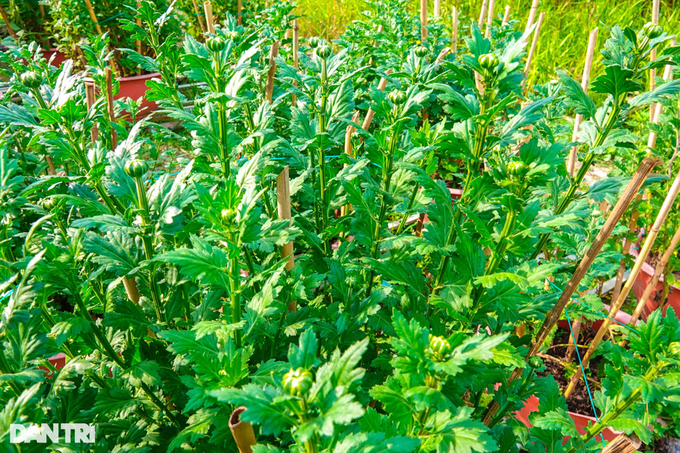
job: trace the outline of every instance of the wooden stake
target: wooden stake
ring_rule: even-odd
[[[626,269],[626,260],[624,258],[620,260],[620,266],[618,270],[614,287],[612,293],[612,300],[616,300],[621,290],[623,283],[623,279]],[[639,210],[634,210],[631,217],[628,227],[628,236],[633,235],[637,229],[637,222],[639,215]],[[630,251],[633,241],[626,238],[623,245],[622,254],[627,255]],[[634,204],[638,203],[642,200],[642,196],[640,193],[636,198]]]
[[[553,328],[560,318],[561,314],[571,299],[580,282],[585,275],[613,230],[625,212],[642,185],[654,167],[662,163],[661,159],[648,157],[643,160],[629,182],[622,195],[608,217],[605,223],[587,252],[582,259],[562,293],[556,304],[546,315],[543,323],[537,332],[536,337],[527,354],[527,358],[537,354],[540,348],[547,338]],[[495,400],[489,407],[484,417],[484,423],[488,425],[500,407]],[[516,368],[508,380],[508,384],[522,375],[523,368]]]
[[[245,422],[240,419],[240,415],[248,409],[244,406],[240,406],[233,411],[229,419],[229,427],[233,437],[236,442],[238,449],[240,453],[252,453],[252,446],[256,445],[257,443],[252,425],[248,422]]]
[[[289,172],[289,168],[287,165],[277,177],[276,187],[277,197],[278,213],[279,219],[285,220],[289,220],[289,225],[292,224],[290,189]],[[282,246],[281,251],[281,257],[287,259],[286,268],[289,271],[293,269],[294,265],[294,251],[293,242],[291,241]],[[288,308],[290,312],[297,312],[296,301],[293,300],[289,302]]]
[[[214,19],[213,15],[211,1],[207,0],[204,3],[204,9],[206,21],[206,24],[208,33],[214,34],[215,32],[214,23]]]
[[[663,109],[662,104],[658,103],[652,111],[652,117],[651,119],[652,123],[657,124],[659,123],[659,119]],[[647,147],[650,149],[654,149],[656,147],[657,135],[655,131],[651,131],[649,135]],[[665,81],[670,81],[673,73],[671,65],[667,65],[665,68],[663,77]]]
[[[582,324],[582,317],[577,317],[572,323],[572,329],[573,335],[570,335],[569,338],[565,359],[566,362],[571,362],[571,358],[575,350],[575,346],[574,339],[576,340],[576,344],[578,344],[578,341]]]
[[[652,19],[652,24],[659,24],[660,6],[660,0],[653,0]],[[656,86],[655,78],[657,73],[656,68],[650,69],[650,90],[653,90]],[[656,106],[654,103],[650,107],[650,120],[654,120]],[[650,54],[650,61],[656,60],[657,55],[657,50],[653,49]]]
[[[265,95],[267,101],[272,102],[274,82],[274,79],[276,68],[275,58],[277,57],[279,45],[279,41],[277,41],[272,44],[270,53],[269,64],[269,68],[267,76],[266,89]]]
[[[537,10],[539,4],[539,0],[533,0],[528,19],[524,34],[526,35],[533,24],[536,16]]]
[[[137,39],[136,42],[137,51],[140,55],[142,51],[142,45],[141,40]],[[137,26],[141,28],[142,24],[141,19],[141,17],[138,17],[136,21]],[[137,10],[138,12],[141,8],[141,0],[137,0]]]
[[[427,38],[428,11],[428,0],[421,0],[420,2],[421,12],[420,10],[421,26],[421,42],[425,42]]]
[[[5,10],[1,5],[0,7],[0,14],[7,29],[8,33],[13,39],[17,39],[18,37],[16,33],[12,27],[8,16]]]
[[[645,240],[643,247],[639,254],[627,280],[618,297],[612,304],[609,314],[609,318],[606,318],[597,333],[584,357],[582,359],[583,368],[587,367],[589,361],[603,337],[608,330],[613,318],[614,318],[627,298],[646,259],[658,235],[661,228],[674,204],[676,198],[680,189],[680,173],[679,171],[667,195],[656,219]],[[571,395],[582,374],[579,367],[573,376],[564,394],[565,398],[569,398]]]
[[[441,0],[434,0],[434,15],[437,19],[438,18],[441,16]]]
[[[96,100],[95,86],[93,82],[85,82],[86,100],[88,111],[92,108]],[[98,131],[96,123],[91,130],[91,139],[93,143],[97,140],[98,136]]]
[[[641,447],[642,443],[640,439],[634,434],[632,434],[629,436],[624,434],[620,434],[603,449],[602,448],[601,453],[633,453],[637,451]]]
[[[502,22],[502,25],[506,25],[508,24],[510,15],[511,9],[509,5],[508,5],[505,7],[504,14]]]
[[[485,17],[486,17],[487,5],[488,0],[483,0],[482,4],[479,18],[478,23],[480,30],[483,26]]]
[[[242,25],[242,0],[238,0],[237,5],[237,21],[238,25]]]
[[[646,287],[631,318],[630,325],[635,326],[644,308],[647,301],[648,300],[660,279],[661,275],[664,274],[665,268],[670,258],[674,253],[676,247],[680,241],[680,227],[678,229],[672,238],[668,247],[662,256],[660,261],[656,265],[655,271],[652,278]]]
[[[127,278],[129,277],[123,277],[123,284],[127,295],[130,301],[137,305],[140,298],[140,294],[135,277]]]
[[[97,32],[99,36],[102,36],[103,34],[102,30],[99,24],[95,13],[91,3],[90,0],[85,0],[85,3],[87,8],[89,12],[90,17],[94,24]]]
[[[369,106],[366,116],[362,125],[362,129],[367,130],[371,123],[374,116],[374,112]],[[381,91],[385,91],[384,90],[388,82],[386,78],[382,77],[377,88]],[[393,71],[389,70],[385,73],[389,75]]]
[[[293,65],[296,70],[298,69],[299,63],[298,50],[299,52],[299,32],[298,21],[299,20],[295,19],[293,25],[293,35],[292,42],[293,50],[292,48],[293,54]],[[295,94],[292,94],[291,100],[292,106],[295,106],[297,98]],[[297,86],[296,82],[294,82],[294,86]]]
[[[346,129],[345,139],[344,144],[344,151],[350,158],[354,158],[353,148],[351,138],[356,129],[353,125],[348,125]],[[349,204],[341,206],[341,216],[347,216],[351,210],[351,204],[347,203]],[[360,116],[360,112],[356,111],[351,120],[351,122],[356,124]]]
[[[588,89],[593,58],[596,45],[598,28],[597,27],[590,33],[589,37],[585,64],[582,79],[581,86],[585,93],[587,93]],[[577,154],[578,145],[574,145],[571,149],[567,164],[567,171],[574,177],[576,170],[576,165],[578,161]],[[572,142],[577,142],[578,134],[583,117],[583,114],[577,114],[575,119],[574,128],[572,136]]]
[[[194,10],[198,20],[202,33],[206,33],[206,28],[201,17],[201,14],[196,0],[192,0]]]
[[[451,51],[454,55],[457,51],[458,29],[458,23],[459,21],[457,8],[454,5],[452,12],[452,36]]]
[[[489,0],[488,14],[487,16],[486,29],[484,37],[489,39],[492,25],[493,25],[493,18],[495,6],[495,0]]]
[[[534,35],[529,53],[528,54],[524,74],[524,78],[522,82],[522,86],[524,87],[526,83],[530,69],[532,60],[536,49],[541,27],[545,16],[545,12],[542,12],[539,16],[538,22],[536,27],[534,31]]]
[[[111,137],[110,135],[112,150],[115,151],[117,147],[117,135],[113,126],[115,122],[115,112],[113,102],[112,83],[112,72],[110,67],[106,67],[105,73],[106,75],[106,88],[107,92],[106,95],[107,105],[109,120],[111,124]]]

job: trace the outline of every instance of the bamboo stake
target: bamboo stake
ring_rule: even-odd
[[[115,114],[113,102],[112,83],[112,71],[110,67],[106,67],[105,73],[106,75],[106,91],[107,105],[109,120],[111,124],[111,137],[110,135],[112,151],[115,151],[117,147],[117,135],[113,126],[115,122]]]
[[[252,453],[252,446],[256,445],[257,443],[252,425],[248,422],[245,422],[240,419],[240,415],[248,409],[244,406],[240,406],[233,411],[229,419],[229,427],[233,437],[236,442],[238,449],[240,453]]]
[[[532,60],[536,49],[541,27],[545,16],[545,12],[542,12],[539,17],[536,27],[534,31],[534,35],[529,53],[528,54],[524,74],[524,78],[522,82],[522,86],[524,87],[530,70]]]
[[[421,0],[420,2],[421,12],[420,10],[421,22],[421,41],[424,42],[427,38],[428,10],[427,12],[428,4],[428,0]]]
[[[299,65],[299,59],[298,55],[299,47],[299,34],[298,19],[295,19],[293,25],[292,49],[293,55],[293,65],[297,72]],[[293,92],[291,99],[292,106],[295,106],[297,98]],[[294,82],[294,86],[297,86],[296,82]]]
[[[350,157],[350,158],[354,157],[352,142],[352,136],[356,129],[353,125],[348,125],[346,129],[344,147],[344,153]],[[348,215],[352,208],[350,203],[342,206],[341,209],[341,216],[345,216]],[[356,111],[351,120],[351,122],[356,124],[360,116],[360,112]]]
[[[277,177],[276,186],[278,213],[279,219],[285,220],[289,220],[289,227],[292,223],[289,173],[289,168],[287,165]],[[290,272],[294,266],[294,251],[293,242],[291,241],[282,246],[281,251],[282,258],[287,259],[286,268]],[[288,307],[289,311],[293,312],[297,312],[296,301],[290,300]]]
[[[655,104],[656,108],[652,112],[652,123],[659,124],[659,119],[663,109],[662,105],[660,104]],[[656,147],[657,135],[655,131],[651,131],[649,135],[647,147],[650,149],[654,149]],[[663,77],[665,81],[670,81],[672,77],[672,66],[668,64],[665,68]]]
[[[578,344],[578,341],[582,324],[582,317],[577,317],[572,324],[572,329],[573,335],[570,335],[569,338],[565,359],[566,362],[570,362],[573,354],[575,350],[575,346],[574,339],[576,339],[576,344]]]
[[[102,30],[99,24],[95,13],[91,3],[90,0],[85,0],[85,3],[87,8],[89,12],[90,17],[94,24],[97,32],[99,36],[102,36],[103,34]]]
[[[270,53],[269,64],[269,70],[268,70],[266,87],[265,96],[267,101],[272,102],[273,95],[274,79],[276,68],[275,58],[277,57],[279,45],[279,41],[277,41],[272,44]]]
[[[204,3],[204,9],[206,21],[206,24],[208,33],[214,34],[215,32],[214,23],[214,19],[213,15],[211,1],[207,0]]]
[[[581,86],[584,92],[587,93],[589,84],[592,65],[597,38],[598,27],[597,27],[591,31],[589,36],[586,57],[582,79]],[[567,171],[574,177],[576,170],[576,165],[578,161],[577,154],[578,145],[574,145],[571,149],[567,164]],[[577,114],[575,119],[572,137],[572,142],[577,142],[578,134],[583,117],[583,114]]]
[[[459,21],[457,8],[454,5],[452,12],[452,36],[451,51],[454,55],[457,51],[458,29],[458,23]]]
[[[367,130],[371,123],[374,116],[374,112],[369,106],[366,116],[362,125],[362,130]],[[388,82],[386,78],[382,77],[377,88],[381,91],[384,91],[386,86]],[[393,71],[389,70],[385,72],[388,75]]]
[[[527,33],[532,26],[534,22],[536,16],[537,10],[539,4],[539,0],[533,0],[528,19],[526,27],[523,35],[527,35]]]
[[[660,6],[660,0],[653,0],[652,19],[652,24],[659,24]],[[650,90],[653,90],[656,86],[655,78],[657,73],[656,68],[650,69]],[[650,120],[653,120],[655,115],[656,105],[652,104],[650,107]],[[656,60],[657,55],[657,49],[652,49],[650,56],[650,61]]]
[[[612,302],[609,317],[604,320],[602,324],[585,355],[582,359],[583,368],[587,367],[589,361],[603,337],[608,330],[611,323],[611,319],[615,317],[628,296],[645,261],[658,235],[661,228],[674,204],[676,198],[680,189],[680,172],[678,172],[653,225],[646,238],[643,246],[630,273],[629,277],[616,300]],[[579,368],[572,378],[564,394],[565,398],[569,398],[573,391],[581,376],[581,368]]]
[[[434,0],[434,15],[437,19],[438,18],[441,16],[441,0]]]
[[[644,292],[637,305],[630,322],[632,326],[635,326],[645,306],[647,300],[648,300],[660,279],[661,275],[664,274],[665,268],[670,258],[674,253],[676,247],[680,241],[680,227],[678,229],[672,238],[668,247],[662,256],[661,260],[657,264],[652,278],[645,288]]]
[[[508,5],[505,7],[504,14],[502,22],[502,25],[506,25],[508,24],[511,10],[511,7]]]
[[[140,55],[142,51],[142,45],[141,40],[137,39],[136,42],[137,51]],[[138,17],[136,21],[137,26],[141,28],[142,24],[141,19],[141,17]],[[137,0],[137,10],[141,9],[141,0]]]
[[[493,18],[495,6],[495,0],[488,0],[490,1],[489,5],[486,25],[486,29],[484,37],[488,38],[490,37],[490,33],[493,22]]]
[[[192,0],[194,10],[198,20],[202,33],[206,33],[206,28],[203,21],[201,17],[200,11],[196,0]]]
[[[623,277],[626,270],[626,263],[625,258],[620,260],[620,266],[617,273],[615,284],[612,294],[612,300],[616,300],[621,290],[623,282]],[[637,228],[637,222],[639,215],[639,210],[634,210],[631,217],[628,227],[628,235],[634,234]],[[622,253],[626,256],[630,251],[633,242],[627,238],[624,242]],[[638,195],[635,200],[635,204],[639,203],[642,199],[642,195]]]
[[[653,168],[662,163],[661,159],[649,157],[643,160],[629,182],[621,196],[592,244],[582,259],[562,293],[557,303],[546,315],[543,323],[537,333],[536,337],[527,354],[527,358],[537,354],[542,345],[559,319],[564,309],[577,289],[580,282],[590,267],[613,230],[629,206]],[[494,401],[485,414],[484,423],[489,423],[499,408],[498,404]],[[517,368],[508,379],[508,383],[521,376],[523,368]]]
[[[603,449],[602,448],[601,453],[633,453],[637,451],[641,447],[642,443],[640,439],[634,434],[632,434],[629,436],[624,434],[620,434]]]
[[[5,10],[1,5],[0,7],[0,14],[7,29],[8,33],[13,39],[17,39],[18,37],[16,33],[12,27],[8,16]]]
[[[129,277],[123,277],[123,284],[127,295],[130,301],[137,305],[139,304],[140,294],[135,277],[127,278]]]
[[[96,100],[95,86],[93,82],[85,82],[86,100],[88,111],[92,108]],[[91,139],[93,143],[97,140],[98,136],[98,131],[96,123],[91,130]]]
[[[238,25],[242,25],[242,0],[238,0],[237,7],[237,21]]]
[[[480,13],[479,19],[478,21],[478,25],[481,29],[484,23],[484,20],[486,16],[487,6],[487,4],[488,0],[483,0]]]

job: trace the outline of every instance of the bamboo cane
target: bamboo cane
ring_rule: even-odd
[[[618,270],[614,287],[612,293],[612,300],[616,300],[621,290],[623,282],[623,277],[626,270],[626,260],[624,258],[620,260],[620,266]],[[637,222],[639,215],[639,211],[634,209],[628,227],[628,234],[629,236],[634,234],[637,228]],[[623,245],[622,254],[627,255],[630,251],[633,241],[626,238]],[[642,195],[638,195],[635,200],[635,204],[639,203],[642,199]]]
[[[278,213],[279,219],[285,220],[289,220],[289,227],[292,223],[290,190],[289,169],[287,165],[277,177],[276,186]],[[286,270],[291,271],[294,266],[294,251],[293,242],[290,241],[281,247],[281,257],[287,260],[286,265]],[[293,312],[297,311],[296,303],[293,299],[288,306],[289,311]]]
[[[608,331],[611,321],[616,315],[627,298],[646,259],[658,235],[660,230],[668,215],[680,190],[680,172],[678,172],[653,225],[646,238],[643,246],[630,273],[629,277],[622,289],[618,297],[612,304],[608,317],[603,322],[584,357],[582,359],[583,368],[587,367],[589,361],[606,332]],[[572,378],[564,394],[565,398],[569,398],[573,391],[581,376],[581,368],[579,368]]]
[[[527,57],[525,69],[524,74],[524,78],[522,82],[522,86],[524,87],[529,73],[532,61],[537,45],[540,33],[540,30],[545,16],[545,12],[542,12],[539,16],[537,24],[535,29],[533,38],[530,50]]]
[[[452,36],[451,51],[454,55],[457,51],[458,29],[458,23],[459,21],[457,8],[454,5],[452,12]]]
[[[648,299],[655,288],[661,277],[670,258],[674,253],[676,247],[680,241],[680,227],[678,229],[672,238],[668,247],[657,264],[652,278],[646,287],[641,298],[640,299],[632,316],[630,323],[634,326],[638,320]]]
[[[480,29],[483,27],[485,16],[486,18],[486,13],[488,4],[488,0],[483,0],[482,4],[479,18],[478,23],[478,27],[479,25]]]
[[[527,358],[531,356],[536,355],[542,345],[559,319],[564,309],[577,289],[580,282],[590,267],[608,238],[634,198],[653,168],[662,163],[661,159],[649,157],[643,160],[629,182],[621,196],[589,249],[583,257],[556,304],[546,315],[543,323],[537,332],[536,337],[527,354]],[[484,415],[484,423],[488,424],[493,418],[499,407],[495,400]],[[508,383],[516,379],[522,375],[523,368],[517,368],[508,379]]]
[[[215,32],[214,23],[214,19],[213,15],[211,2],[208,0],[204,2],[204,9],[207,29],[208,33],[214,34]]]
[[[625,434],[620,434],[603,449],[602,448],[601,453],[633,453],[637,451],[641,447],[642,443],[640,439],[634,434],[632,434],[629,436]]]
[[[107,108],[108,112],[109,120],[111,124],[111,133],[110,137],[111,141],[111,149],[115,151],[117,147],[117,135],[113,126],[115,122],[115,114],[113,102],[112,83],[112,71],[110,67],[107,67],[105,71],[106,77],[106,86]]]
[[[653,0],[652,17],[652,23],[659,25],[660,7],[660,0]],[[656,86],[655,78],[657,73],[656,68],[650,69],[650,90],[653,90]],[[656,105],[652,104],[650,107],[650,120],[653,120],[655,115]],[[652,49],[650,56],[650,61],[656,60],[657,55],[657,49]]]
[[[140,55],[142,51],[142,45],[141,40],[137,39],[136,41],[136,45],[137,51]],[[137,17],[136,22],[137,26],[141,28],[142,24],[141,19],[141,17]],[[137,0],[137,10],[138,12],[140,8],[141,10],[141,0]]]
[[[238,25],[242,25],[242,0],[238,0],[237,5],[237,21]]]
[[[592,65],[597,38],[598,27],[597,27],[591,31],[589,36],[586,57],[582,79],[581,86],[585,93],[587,93],[589,84]],[[567,171],[574,177],[576,170],[576,165],[578,161],[577,154],[578,145],[574,145],[571,149],[567,164]],[[583,119],[583,115],[580,113],[576,115],[572,137],[572,142],[576,142],[581,123]]]
[[[511,9],[512,8],[508,5],[505,7],[504,14],[502,22],[502,25],[507,25],[509,21]]]
[[[428,10],[427,12],[428,4],[428,0],[421,0],[420,3],[421,33],[421,41],[425,42],[427,38]]]
[[[239,416],[248,409],[244,406],[240,406],[233,411],[229,419],[229,427],[240,453],[252,453],[252,446],[257,444],[253,428],[251,423],[242,421]]]
[[[99,24],[95,13],[91,3],[90,0],[85,0],[85,3],[89,13],[90,17],[94,24],[97,32],[99,36],[102,36],[103,34],[102,30]]]
[[[274,76],[275,76],[276,68],[275,58],[277,57],[279,45],[279,41],[277,41],[272,44],[270,53],[269,64],[269,68],[267,76],[266,88],[265,95],[266,100],[271,103],[273,98]]]
[[[652,124],[659,124],[659,119],[663,109],[662,105],[659,103],[653,111],[652,118]],[[649,135],[647,147],[650,149],[654,149],[656,146],[657,136],[657,132],[651,131]],[[663,77],[665,81],[669,81],[672,77],[672,66],[668,64],[665,68]]]
[[[441,15],[441,0],[434,0],[434,17],[439,18]]]
[[[493,25],[493,18],[495,6],[495,0],[489,0],[489,4],[487,17],[486,28],[484,37],[489,39],[492,25]]]
[[[571,327],[573,335],[570,335],[565,356],[565,361],[570,362],[575,349],[576,344],[578,344],[578,341],[582,324],[582,317],[577,317],[572,323],[572,327]]]
[[[201,14],[196,0],[192,0],[194,10],[198,20],[202,33],[206,33],[206,28],[203,21],[201,17]]]
[[[92,107],[96,100],[95,86],[93,82],[85,82],[86,101],[88,110],[89,111]],[[93,143],[97,140],[98,136],[98,131],[96,123],[91,130],[91,139]]]
[[[344,145],[344,153],[350,157],[350,159],[354,157],[352,141],[351,142],[352,136],[356,129],[353,125],[348,125],[346,129]],[[352,208],[350,203],[342,206],[341,209],[341,216],[345,216],[349,214]],[[355,125],[360,118],[360,112],[356,111],[351,120]]]
[[[7,29],[8,33],[13,39],[17,39],[18,37],[16,33],[12,27],[11,28],[11,23],[7,14],[5,10],[1,5],[0,7],[0,14]]]
[[[298,54],[299,50],[299,32],[298,21],[296,18],[293,23],[292,43],[293,63],[294,68],[297,70],[299,66],[299,58]],[[291,101],[292,107],[296,105],[297,98],[294,92],[291,96]],[[294,82],[294,86],[297,86],[296,82]]]
[[[528,19],[526,27],[524,33],[525,36],[529,30],[533,25],[536,16],[537,10],[539,4],[539,0],[533,0]]]
[[[367,130],[371,123],[374,116],[374,112],[369,106],[366,116],[362,125],[362,130]],[[388,82],[386,78],[382,77],[377,88],[381,91],[384,91],[386,86]],[[388,75],[393,71],[389,70],[385,72]]]
[[[127,278],[129,277],[123,277],[123,284],[127,295],[130,301],[137,305],[140,298],[140,294],[135,277]]]

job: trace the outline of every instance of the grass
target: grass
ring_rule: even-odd
[[[563,69],[572,73],[579,79],[582,72],[589,32],[595,27],[599,27],[598,40],[599,49],[610,34],[604,25],[617,25],[638,28],[652,19],[652,0],[540,0],[538,12],[546,13],[530,77],[533,82],[544,83],[555,77],[555,69]],[[321,2],[314,0],[298,0],[297,13],[305,16],[300,22],[302,36],[320,36],[331,39],[342,33],[344,26],[359,18],[361,12],[369,8],[368,3],[363,0],[329,0]],[[523,28],[526,22],[532,0],[496,0],[495,15],[499,21],[507,4],[511,7],[511,17],[520,21],[519,27]],[[481,0],[458,0],[454,2],[442,0],[442,15],[449,18],[454,4],[463,15],[475,18],[479,17]],[[660,10],[660,22],[669,33],[674,33],[676,29],[668,26],[677,24],[680,17],[680,4],[676,4],[675,0],[662,0]],[[428,0],[431,15],[433,10],[433,0]],[[414,12],[419,6],[419,1],[413,1]]]

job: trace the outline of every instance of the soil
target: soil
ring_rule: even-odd
[[[676,438],[661,438],[656,440],[652,451],[659,453],[680,453],[680,439]]]
[[[587,390],[582,378],[567,402],[569,411],[585,415],[594,416]],[[536,374],[543,376],[551,374],[555,379],[563,393],[572,375],[569,371],[565,376],[566,369],[560,363],[550,360],[543,360],[547,370]],[[549,348],[548,355],[565,362],[567,347],[571,333],[564,330],[559,330],[553,340],[553,345]],[[582,325],[581,332],[578,343],[580,345],[585,345],[585,347],[579,347],[579,352],[583,358],[587,350],[587,345],[589,345],[596,334],[586,325]],[[590,378],[589,382],[590,390],[594,393],[596,389],[592,381],[600,382],[598,374],[601,357],[595,357],[590,363],[588,367]],[[578,366],[578,360],[575,353],[572,356],[572,363]]]

